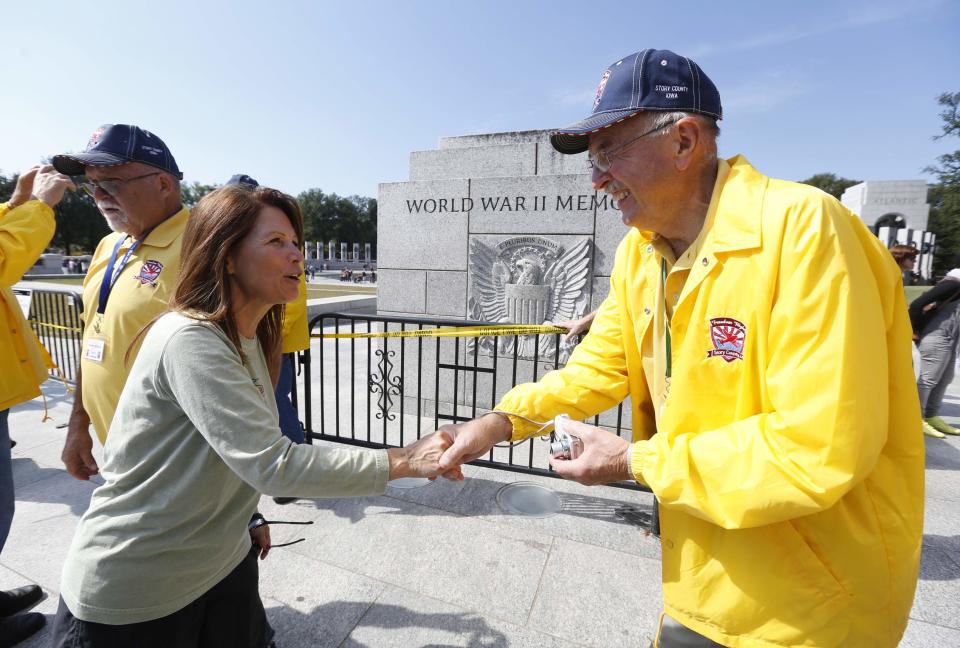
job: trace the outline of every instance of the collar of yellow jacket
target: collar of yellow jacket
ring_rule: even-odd
[[[754,169],[743,155],[737,155],[725,161],[731,168],[723,185],[715,188],[720,194],[716,212],[704,243],[704,248],[709,248],[712,253],[725,252],[756,248],[761,245],[761,231],[759,221],[763,199],[767,184],[767,178]],[[659,235],[650,231],[639,231],[642,242],[651,242]]]
[[[182,233],[185,226],[185,222],[189,215],[189,211],[186,207],[182,207],[179,211],[162,222],[151,231],[143,243],[144,245],[159,248],[166,248]]]

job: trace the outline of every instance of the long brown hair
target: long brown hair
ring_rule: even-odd
[[[228,185],[208,194],[197,203],[189,216],[182,241],[181,262],[176,289],[169,303],[169,309],[218,324],[242,355],[237,325],[234,317],[227,264],[227,260],[239,244],[251,231],[261,210],[266,206],[278,208],[287,216],[299,242],[303,245],[303,224],[301,211],[296,199],[277,190],[265,187],[248,188],[241,185]],[[277,304],[268,311],[257,327],[257,337],[267,357],[278,348],[281,341],[284,304]]]

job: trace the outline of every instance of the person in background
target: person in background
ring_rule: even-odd
[[[923,431],[926,436],[943,439],[945,435],[960,435],[960,430],[947,423],[939,414],[947,387],[953,381],[958,344],[960,340],[960,269],[955,268],[932,288],[921,295],[910,304],[909,313],[919,352],[920,362],[917,386],[920,401]]]
[[[61,200],[66,190],[74,188],[70,179],[55,172],[52,166],[33,167],[19,176],[13,193],[6,204],[0,204],[0,553],[6,541],[14,518],[15,501],[8,419],[10,408],[41,395],[39,385],[46,380],[48,373],[44,355],[11,288],[35,262],[50,242],[55,232],[54,206]],[[12,646],[36,633],[45,623],[44,615],[37,613],[20,613],[36,604],[43,596],[40,586],[31,585],[0,592],[0,647]]]
[[[100,240],[83,283],[83,313],[84,327],[80,364],[77,374],[75,399],[61,458],[71,476],[85,481],[99,470],[92,453],[91,424],[101,444],[106,443],[107,433],[130,367],[124,360],[130,344],[141,328],[165,310],[173,290],[179,265],[181,240],[189,211],[181,205],[180,182],[182,175],[169,148],[157,135],[133,125],[107,124],[94,131],[83,153],[55,155],[52,166],[67,176],[87,176],[79,186],[91,196],[113,232]]]
[[[897,244],[890,248],[891,254],[901,270],[902,281],[904,286],[916,285],[919,280],[919,275],[914,271],[918,250],[911,245]]]

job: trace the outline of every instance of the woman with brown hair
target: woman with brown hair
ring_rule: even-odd
[[[106,483],[95,491],[79,525],[65,563],[54,633],[54,646],[220,646],[261,648],[267,643],[265,617],[257,591],[257,572],[247,528],[261,493],[274,496],[334,497],[382,494],[389,478],[437,476],[437,460],[450,441],[434,434],[402,449],[356,450],[294,444],[279,433],[277,411],[265,358],[279,343],[283,305],[297,297],[302,262],[302,218],[296,200],[273,189],[226,186],[204,197],[192,212],[184,234],[178,285],[168,311],[149,327],[120,399],[104,452],[102,474]]]

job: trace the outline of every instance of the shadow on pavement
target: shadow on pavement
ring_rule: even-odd
[[[470,476],[467,488],[453,496],[431,492],[429,485],[416,489],[405,490],[401,493],[391,492],[386,496],[353,499],[349,500],[311,499],[299,500],[303,504],[310,504],[318,510],[332,511],[338,518],[346,518],[355,523],[367,516],[367,507],[377,507],[377,514],[424,516],[469,516],[496,515],[508,517],[527,517],[506,512],[499,507],[496,498],[497,492],[507,483]],[[562,509],[556,516],[570,516],[623,525],[642,527],[648,527],[653,505],[620,500],[569,493],[554,489],[562,503]]]
[[[494,629],[481,617],[472,613],[420,613],[401,606],[357,601],[337,601],[317,607],[307,615],[287,606],[268,609],[269,621],[276,631],[278,645],[296,644],[297,638],[316,646],[338,646],[342,648],[372,648],[380,643],[364,643],[350,636],[341,641],[340,637],[293,637],[283,631],[287,628],[322,628],[332,621],[351,619],[359,619],[351,633],[367,628],[390,630],[410,628],[424,628],[451,633],[451,643],[435,643],[417,644],[437,648],[444,646],[463,646],[493,648],[507,648],[509,643],[505,635]]]
[[[953,581],[960,580],[960,565],[957,561],[960,557],[954,552],[949,551],[943,548],[944,543],[954,541],[951,537],[925,535],[920,568],[919,579],[925,581]]]
[[[29,458],[18,457],[12,460],[14,475],[25,475],[30,479],[24,486],[16,488],[15,495],[17,501],[43,503],[64,504],[69,506],[71,514],[81,517],[88,507],[92,490],[105,482],[98,474],[85,483],[73,478],[63,469],[44,467]]]
[[[960,470],[960,451],[953,445],[945,440],[930,438],[928,437],[924,439],[926,443],[926,469],[951,470]]]

